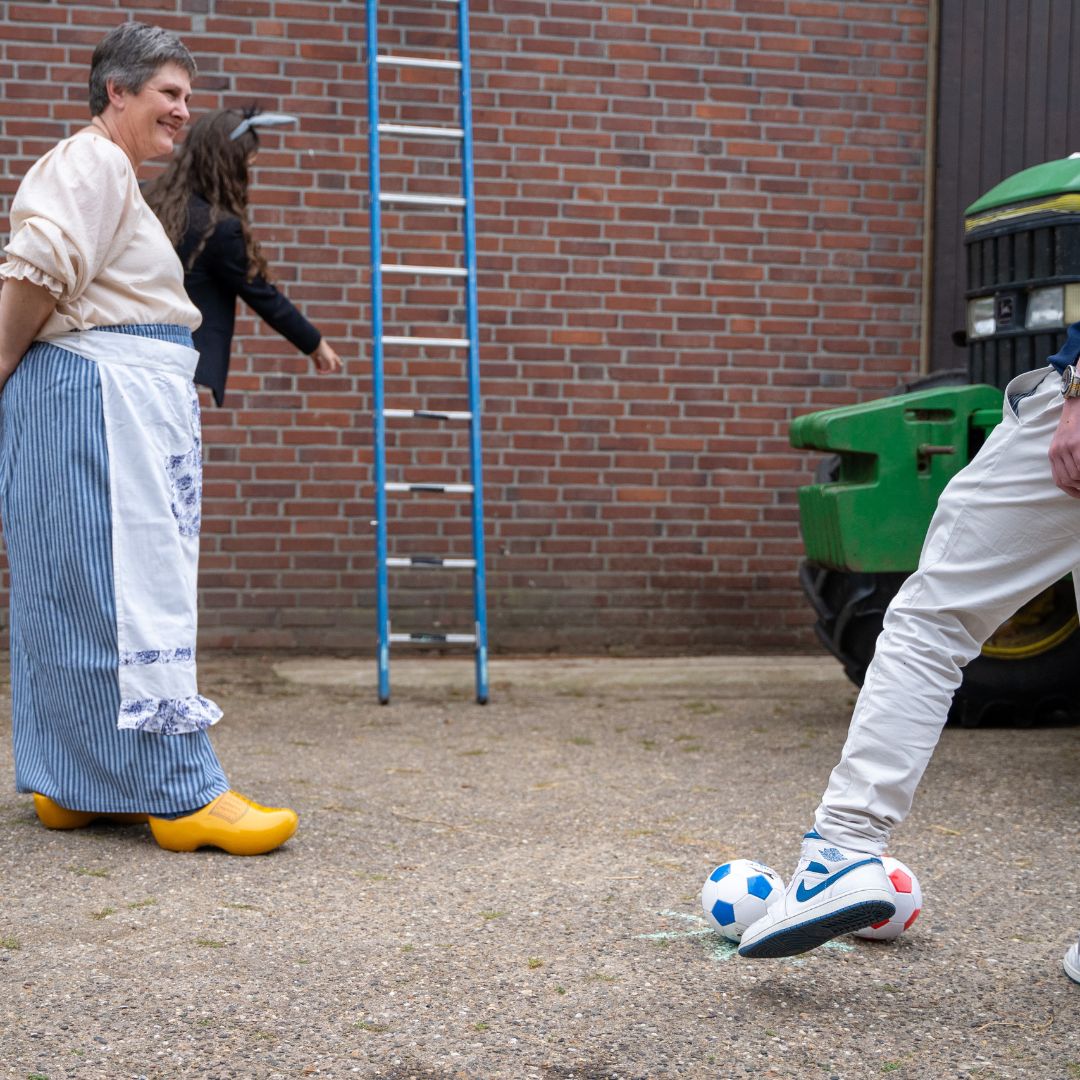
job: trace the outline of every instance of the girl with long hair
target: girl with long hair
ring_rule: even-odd
[[[145,186],[145,199],[155,211],[184,266],[186,292],[202,314],[203,322],[193,335],[200,356],[194,381],[211,389],[216,405],[223,405],[235,321],[235,300],[241,297],[264,321],[309,357],[319,375],[341,370],[341,359],[320,333],[273,284],[267,263],[252,232],[248,216],[249,167],[259,149],[258,128],[282,119],[273,115],[222,109],[207,113],[192,125],[186,138],[163,173]]]

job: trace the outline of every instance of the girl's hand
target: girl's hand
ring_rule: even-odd
[[[322,339],[314,352],[310,354],[310,358],[318,374],[328,374],[342,370],[342,360],[326,340]]]

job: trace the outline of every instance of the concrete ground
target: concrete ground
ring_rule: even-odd
[[[826,657],[493,661],[491,704],[472,703],[470,660],[395,660],[393,704],[375,703],[371,660],[207,657],[202,664],[202,688],[227,711],[214,741],[236,788],[262,801],[296,806],[302,818],[297,837],[271,856],[242,859],[207,851],[182,856],[157,849],[144,826],[49,833],[36,822],[29,797],[14,795],[6,701],[0,745],[0,1076],[20,1079],[361,1077],[376,1080],[640,1080],[653,1077],[942,1078],[1080,1078],[1080,988],[1062,976],[1061,955],[1080,929],[1080,727],[947,731],[893,852],[918,872],[926,895],[923,917],[893,945],[846,939],[804,957],[778,961],[741,961],[702,921],[697,892],[713,865],[736,856],[757,857],[789,875],[799,840],[842,743],[854,691]]]

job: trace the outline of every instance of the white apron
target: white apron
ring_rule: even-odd
[[[216,723],[222,714],[217,705],[198,694],[196,677],[197,579],[202,480],[199,402],[192,380],[199,354],[193,348],[160,339],[105,331],[78,331],[41,339],[98,364],[110,475],[113,586],[115,594],[120,696],[118,727],[173,735],[199,730]]]

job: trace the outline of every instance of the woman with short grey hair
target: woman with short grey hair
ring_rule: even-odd
[[[197,67],[192,55],[180,39],[170,32],[160,27],[152,27],[136,22],[127,22],[116,28],[96,48],[93,56],[89,81],[89,103],[91,116],[99,116],[109,104],[109,82],[117,89],[137,95],[164,64],[174,64],[186,72],[190,81],[196,77]]]
[[[187,120],[194,61],[182,42],[167,30],[131,22],[112,30],[94,51],[90,80],[91,123],[46,153],[27,173],[11,205],[12,234],[0,272],[0,505],[11,575],[11,657],[16,787],[33,795],[38,818],[49,828],[75,829],[104,816],[125,825],[147,821],[158,844],[173,851],[213,845],[235,854],[259,854],[280,846],[297,828],[293,810],[261,808],[230,789],[206,733],[222,711],[198,691],[196,675],[196,585],[201,496],[200,412],[192,378],[197,358],[190,334],[201,318],[183,289],[183,272],[171,244],[140,192],[135,170],[142,161],[168,155]]]

